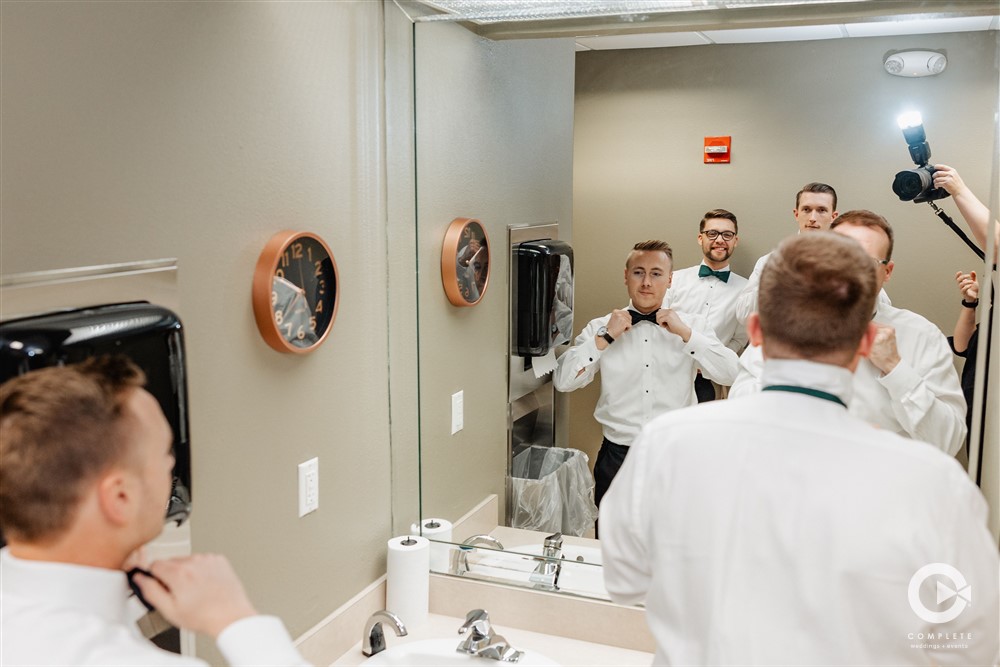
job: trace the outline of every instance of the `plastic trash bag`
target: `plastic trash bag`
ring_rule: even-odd
[[[589,469],[587,456],[580,450],[532,445],[514,457],[512,467],[512,502],[513,510],[512,527],[549,532],[560,532],[565,535],[580,536],[593,527],[599,511],[593,500],[594,479]]]

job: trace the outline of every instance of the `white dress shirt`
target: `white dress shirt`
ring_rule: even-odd
[[[996,546],[986,526],[987,506],[981,494],[958,463],[932,447],[868,425],[831,400],[785,391],[769,391],[742,398],[712,402],[660,416],[644,427],[600,506],[604,580],[612,599],[621,603],[645,602],[647,621],[657,646],[654,664],[687,665],[761,664],[768,665],[995,664],[998,657],[998,559]],[[937,562],[956,568],[972,587],[960,595],[973,601],[953,620],[931,623],[918,617],[908,602],[909,584],[920,568]],[[808,386],[848,399],[853,382],[847,369],[802,361],[771,360],[763,371],[767,384]],[[959,581],[932,577],[917,590],[925,607],[942,612],[959,602],[956,596],[935,605],[934,582],[962,590]]]
[[[124,572],[76,565],[19,559],[4,549],[0,552],[0,665],[117,665],[135,667],[160,666],[206,666],[205,661],[161,650],[142,635],[135,623],[146,611],[130,593]],[[218,647],[230,665],[308,665],[293,644],[281,621],[274,616],[256,616],[232,623],[217,638]]]
[[[740,365],[737,355],[721,343],[701,316],[677,312],[692,332],[687,344],[680,337],[651,322],[639,322],[602,351],[597,348],[595,337],[599,328],[607,325],[611,314],[591,320],[576,339],[573,346],[560,356],[553,378],[555,388],[565,393],[589,385],[601,371],[601,392],[594,414],[596,420],[602,424],[604,437],[617,444],[627,446],[637,436],[642,425],[663,412],[694,404],[696,400],[693,384],[697,369],[701,367],[704,376],[721,384],[732,384]]]
[[[685,313],[695,313],[703,315],[721,342],[738,354],[743,350],[748,340],[745,326],[737,320],[735,309],[736,301],[749,281],[726,267],[720,270],[729,272],[729,281],[725,282],[715,276],[699,277],[700,266],[705,266],[704,260],[700,265],[690,267],[673,272],[672,284],[665,297],[663,307],[672,308]]]
[[[758,259],[751,274],[743,288],[742,292],[737,296],[734,305],[734,311],[737,321],[744,326],[750,314],[757,311],[757,301],[760,279],[763,268],[771,254],[770,252]]]
[[[849,405],[851,413],[868,422],[904,436],[930,443],[952,456],[964,445],[967,429],[965,422],[966,404],[947,340],[935,325],[916,313],[879,302],[873,321],[894,327],[900,363],[886,376],[866,358],[861,359],[853,379],[853,397]],[[733,398],[760,391],[760,376],[764,362],[761,348],[751,346],[741,355],[739,376],[730,390],[729,397]]]

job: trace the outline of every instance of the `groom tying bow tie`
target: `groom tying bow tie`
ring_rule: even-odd
[[[693,381],[698,368],[708,377],[726,385],[732,382],[738,369],[738,357],[720,342],[703,317],[661,307],[672,276],[672,250],[666,242],[652,240],[636,244],[627,257],[624,278],[630,300],[628,309],[617,309],[588,323],[571,348],[560,356],[553,384],[558,391],[568,392],[587,386],[601,372],[601,392],[593,415],[602,426],[603,440],[595,465],[595,500],[598,504],[624,460],[629,446],[645,423],[659,414],[695,403]]]

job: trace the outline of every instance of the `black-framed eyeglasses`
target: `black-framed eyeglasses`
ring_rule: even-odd
[[[725,241],[732,241],[736,236],[736,232],[731,231],[706,230],[702,232],[709,240],[715,240],[721,235]]]
[[[888,265],[888,264],[890,260],[888,259],[882,259],[872,258],[873,262],[878,266],[883,265]]]

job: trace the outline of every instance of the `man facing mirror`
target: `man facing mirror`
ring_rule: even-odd
[[[947,341],[938,327],[919,314],[893,306],[884,300],[878,298],[870,318],[877,332],[870,354],[862,360],[853,376],[853,391],[849,406],[852,413],[868,422],[899,434],[931,443],[952,456],[960,450],[965,438],[965,402]],[[831,226],[835,234],[851,237],[865,249],[875,266],[879,291],[890,280],[894,267],[892,256],[894,237],[892,228],[883,217],[867,210],[855,210],[840,215]],[[731,398],[760,391],[764,359],[761,348],[751,344],[742,356],[740,373],[730,392]]]
[[[605,584],[613,600],[625,604],[645,603],[647,621],[656,643],[655,664],[995,664],[998,656],[998,562],[996,546],[986,526],[987,506],[979,490],[957,462],[931,446],[872,426],[845,409],[857,387],[851,375],[874,349],[882,327],[871,319],[887,252],[885,241],[865,248],[853,234],[822,232],[784,240],[764,268],[760,283],[760,309],[748,322],[750,342],[764,350],[763,392],[745,398],[709,403],[659,416],[643,429],[600,507]],[[875,242],[882,229],[844,222],[845,228],[871,231]]]
[[[747,343],[746,328],[737,320],[735,310],[736,301],[748,281],[730,269],[730,260],[739,242],[737,218],[732,212],[720,208],[706,212],[700,222],[697,240],[704,258],[699,265],[675,271],[663,307],[703,315],[721,342],[739,355]],[[694,385],[698,402],[707,402],[725,393],[726,387],[716,385],[698,372]]]
[[[738,368],[738,356],[720,342],[703,316],[683,313],[662,306],[672,276],[672,250],[665,241],[651,240],[636,244],[626,258],[624,280],[630,300],[628,306],[590,321],[576,339],[573,346],[560,356],[553,380],[556,390],[569,392],[588,385],[601,372],[600,396],[594,413],[595,419],[602,425],[603,439],[595,465],[595,503],[599,503],[626,456],[629,446],[645,423],[663,412],[695,404],[693,382],[698,368],[702,368],[706,377],[722,384],[732,384]]]

